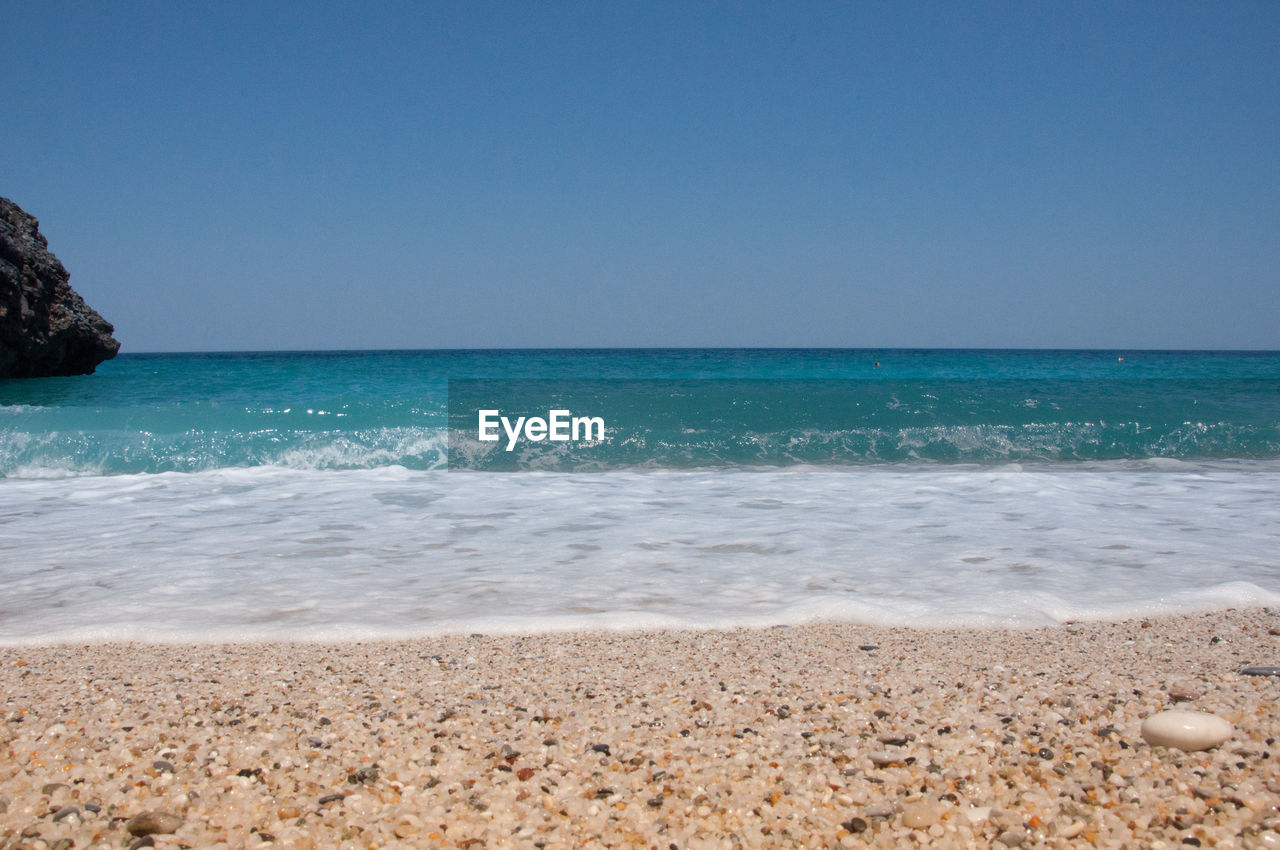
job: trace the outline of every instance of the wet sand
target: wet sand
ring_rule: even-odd
[[[0,649],[0,847],[121,847],[152,841],[156,847],[631,847],[673,848],[923,846],[1280,847],[1280,678],[1240,674],[1245,666],[1280,664],[1280,612],[1263,609],[1028,630],[921,630],[824,624],[774,629],[449,637],[380,643],[19,647]],[[1150,745],[1139,734],[1144,717],[1175,706],[1219,715],[1235,725],[1227,743],[1198,753]]]

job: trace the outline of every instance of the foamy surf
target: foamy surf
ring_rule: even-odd
[[[1160,613],[1279,604],[1280,522],[1270,508],[1280,487],[1280,461],[1232,461],[1158,470],[1122,462],[1075,467],[832,468],[570,473],[462,473],[393,467],[340,471],[265,467],[53,480],[6,480],[0,495],[0,643],[93,641],[352,640],[463,632],[534,632],[594,628],[765,626],[831,620],[876,624],[1030,626],[1076,619],[1112,619]]]

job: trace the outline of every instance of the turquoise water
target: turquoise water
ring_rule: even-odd
[[[662,467],[1067,462],[1127,459],[1270,458],[1280,456],[1280,353],[832,350],[610,350],[606,351],[468,351],[122,355],[90,377],[0,382],[0,474],[7,477],[207,470],[268,465],[303,469],[440,468],[448,465],[448,381],[484,402],[483,393],[495,393],[494,405],[530,403],[532,388],[559,381],[582,413],[607,413],[613,438],[588,456],[558,457],[556,468]],[[468,454],[469,465],[486,466]]]
[[[1280,603],[1280,355],[1273,353],[691,350],[685,351],[391,352],[122,356],[88,377],[0,383],[0,644],[111,640],[371,639],[448,632],[524,632],[592,628],[757,626],[823,620],[932,626],[1031,624]],[[480,405],[526,416],[559,405],[609,421],[600,443],[529,443],[509,453],[467,435]]]

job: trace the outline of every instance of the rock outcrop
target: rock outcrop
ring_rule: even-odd
[[[0,197],[0,378],[61,376],[93,373],[98,364],[115,356],[121,344],[112,337],[114,327],[89,306],[68,284],[69,274],[58,259],[48,251],[46,238],[39,232],[37,220],[8,199]]]

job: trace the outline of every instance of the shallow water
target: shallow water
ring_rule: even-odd
[[[1032,624],[1280,602],[1280,521],[1272,507],[1280,485],[1280,461],[1195,464],[1176,471],[1105,464],[1089,469],[956,468],[917,470],[798,467],[792,469],[499,474],[403,470],[307,471],[267,468],[1,482],[0,491],[0,641],[307,639],[404,636],[452,631],[533,631],[599,627],[759,625],[833,619],[883,624]]]

